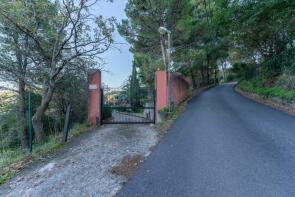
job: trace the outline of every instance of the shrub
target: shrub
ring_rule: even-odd
[[[104,106],[102,110],[102,118],[103,120],[108,119],[112,117],[112,108],[107,106]]]
[[[286,73],[285,73],[279,77],[276,83],[277,86],[282,87],[288,89],[295,89],[295,75],[290,75]]]
[[[235,63],[231,69],[231,72],[239,79],[244,79],[248,80],[253,78],[256,74],[256,65],[252,64],[240,63]]]
[[[0,129],[0,149],[9,148],[11,148],[19,146],[21,142],[20,134],[18,128],[17,119],[14,112],[8,112],[1,116]]]
[[[280,87],[261,87],[257,81],[250,81],[252,82],[246,81],[241,81],[239,84],[239,88],[244,91],[248,92],[253,93],[267,97],[275,97],[290,101],[295,101],[295,90],[291,90]]]

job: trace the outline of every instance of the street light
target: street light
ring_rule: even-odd
[[[169,69],[171,65],[171,51],[172,53],[171,46],[171,31],[164,27],[159,27],[158,31],[162,36],[166,34],[168,35],[168,44],[167,55],[167,59],[168,61],[167,66],[165,65],[167,73],[168,73],[168,109],[170,113],[171,111],[171,87],[170,73]],[[165,62],[165,56],[163,48],[162,49],[164,61],[165,64],[166,60]]]

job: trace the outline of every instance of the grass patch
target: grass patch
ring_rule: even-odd
[[[13,177],[22,169],[27,165],[32,162],[36,160],[40,159],[53,153],[60,149],[65,144],[61,143],[62,134],[51,136],[47,137],[45,141],[41,144],[34,144],[32,155],[28,150],[24,150],[20,148],[0,150],[0,185],[4,183]],[[75,124],[70,131],[70,136],[76,136],[82,133],[89,131],[91,129],[85,124]]]
[[[62,145],[60,142],[60,137],[58,136],[50,136],[43,142],[45,143],[35,145],[32,154],[27,150],[24,150],[20,148],[15,149],[11,149],[1,150],[0,155],[1,153],[0,162],[0,185],[4,183],[8,180],[15,176],[17,172],[18,172],[22,169],[27,165],[35,160],[40,159],[41,157],[53,152],[60,148]]]
[[[246,92],[253,93],[266,97],[266,98],[275,97],[285,100],[290,101],[295,101],[295,90],[286,89],[281,87],[262,87],[259,82],[260,81],[241,81],[238,85],[238,86],[241,90]]]
[[[78,123],[74,125],[73,126],[70,130],[69,133],[70,137],[77,136],[90,130],[91,128],[86,125],[88,124],[84,123]]]
[[[187,101],[185,101],[178,106],[173,107],[173,111],[169,113],[168,114],[167,119],[159,123],[156,124],[156,128],[158,132],[160,139],[163,136],[170,127],[175,120],[185,111],[187,105]]]

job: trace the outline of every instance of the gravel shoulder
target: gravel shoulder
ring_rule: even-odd
[[[0,187],[0,196],[13,196],[32,197],[47,196],[58,197],[75,196],[79,197],[86,196],[104,196],[102,197],[114,196],[121,188],[123,184],[127,181],[127,177],[112,174],[112,168],[120,164],[127,156],[140,155],[146,158],[150,153],[151,148],[157,143],[157,133],[152,125],[108,125],[86,134],[70,142],[66,147],[51,158],[31,165],[24,170],[13,179],[4,185]]]

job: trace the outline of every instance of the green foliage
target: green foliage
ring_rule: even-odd
[[[95,16],[90,13],[90,7],[94,5],[92,1],[81,1],[69,0],[64,2],[43,0],[29,1],[16,1],[2,0],[0,6],[0,80],[12,82],[12,85],[19,89],[19,100],[24,101],[24,93],[27,88],[40,91],[42,102],[39,102],[38,107],[33,116],[33,124],[36,140],[40,142],[44,138],[46,131],[43,125],[48,126],[49,119],[43,116],[52,116],[53,111],[60,110],[57,119],[61,117],[68,103],[73,104],[75,119],[82,122],[81,116],[85,115],[85,99],[79,103],[77,95],[73,96],[73,91],[62,91],[56,96],[56,90],[61,90],[63,85],[71,86],[71,90],[74,90],[73,86],[82,87],[85,82],[85,72],[97,66],[98,62],[101,60],[98,55],[107,51],[113,42],[112,35],[115,29],[115,20],[113,17],[106,19],[101,16]],[[19,106],[21,125],[24,125],[25,115],[24,102],[20,102]],[[58,101],[65,100],[64,102],[56,102],[55,104],[64,106],[54,106],[52,100],[54,96],[58,97]],[[26,136],[26,127],[21,129],[24,137]],[[76,91],[76,94],[88,95],[80,91]],[[80,79],[71,81],[69,80],[75,77]],[[86,89],[86,85],[82,88]]]
[[[112,113],[113,109],[109,106],[105,105],[102,110],[102,115],[103,115],[102,119],[105,120],[106,120],[112,117]]]
[[[22,168],[32,159],[35,160],[39,158],[43,155],[53,151],[57,149],[61,146],[60,142],[60,138],[57,136],[51,136],[46,138],[44,142],[35,146],[32,154],[31,154],[26,150],[20,148],[12,149],[4,149],[0,150],[0,185],[4,183],[11,178]]]
[[[232,71],[238,79],[244,80],[248,80],[254,77],[252,76],[255,76],[256,70],[256,65],[252,64],[240,63],[236,63],[236,65],[235,63],[231,69],[231,73]]]
[[[282,72],[287,69],[292,73],[294,69],[294,43],[295,33],[294,28],[295,20],[294,9],[295,2],[291,0],[282,1],[268,0],[252,1],[254,0],[247,0],[242,2],[238,1],[233,1],[228,11],[230,22],[230,28],[232,39],[232,44],[233,48],[231,57],[233,61],[244,64],[255,64],[255,70],[259,72],[254,72],[246,77],[244,76],[238,76],[242,79],[257,78],[261,78],[269,83],[273,83]]]
[[[87,71],[88,71],[87,67],[91,67],[93,65],[89,65],[85,62],[85,68],[81,68],[80,70],[75,71],[68,71],[59,81],[57,85],[56,91],[53,97],[52,107],[56,109],[55,117],[62,119],[66,112],[67,105],[71,105],[72,109],[71,116],[71,121],[81,123],[86,121],[87,115],[87,105],[88,101],[87,94],[88,96],[87,83],[88,83],[87,78]]]
[[[135,65],[133,64],[132,74],[131,76],[129,92],[129,102],[133,111],[136,113],[140,106],[140,86],[139,82]]]
[[[10,148],[0,149],[0,185],[4,183],[15,175],[20,169],[24,167],[33,160],[37,160],[48,154],[56,151],[64,145],[61,142],[61,134],[53,135],[47,136],[43,143],[39,144],[35,144],[31,155],[28,150],[21,149],[20,147],[16,148]],[[85,132],[89,131],[89,127],[85,123],[81,124],[74,124],[70,132],[70,136],[75,136]]]
[[[285,71],[278,79],[276,83],[277,86],[282,87],[286,89],[295,89],[295,78],[294,73],[293,75],[291,71],[291,73],[287,71]]]
[[[13,113],[6,113],[2,118],[2,120],[0,124],[0,150],[5,148],[9,148],[18,147],[20,144],[20,134],[18,131],[17,125],[15,124],[17,121],[17,119]]]
[[[194,87],[201,85],[205,82],[210,83],[218,70],[218,61],[224,61],[228,56],[228,40],[226,36],[229,30],[228,26],[229,18],[223,12],[228,8],[224,0],[215,2],[206,0],[199,0],[195,1],[187,0],[155,0],[149,1],[129,0],[126,7],[126,13],[129,20],[123,20],[119,26],[120,33],[124,36],[131,45],[131,50],[134,54],[136,65],[140,70],[140,74],[149,87],[153,87],[154,73],[158,68],[163,70],[164,66],[163,59],[167,62],[167,52],[161,52],[161,46],[167,49],[167,45],[160,43],[165,43],[167,39],[167,35],[160,36],[157,28],[164,26],[171,31],[173,47],[172,59],[174,64],[169,69],[180,72],[184,75],[191,77]]]
[[[71,128],[69,133],[71,137],[72,136],[76,136],[86,132],[89,131],[89,128],[87,124],[85,123],[77,123],[75,124],[74,124],[72,128]]]
[[[160,110],[160,112],[164,112],[169,113],[167,112],[171,113],[175,112],[176,109],[177,111],[177,107],[174,103],[173,101],[170,106],[170,110],[169,112],[169,107],[165,107]]]
[[[267,97],[275,97],[286,100],[291,101],[295,101],[295,90],[290,90],[280,87],[262,87],[261,81],[250,81],[252,82],[246,81],[241,81],[239,84],[239,88],[244,91],[248,92],[253,93]]]

